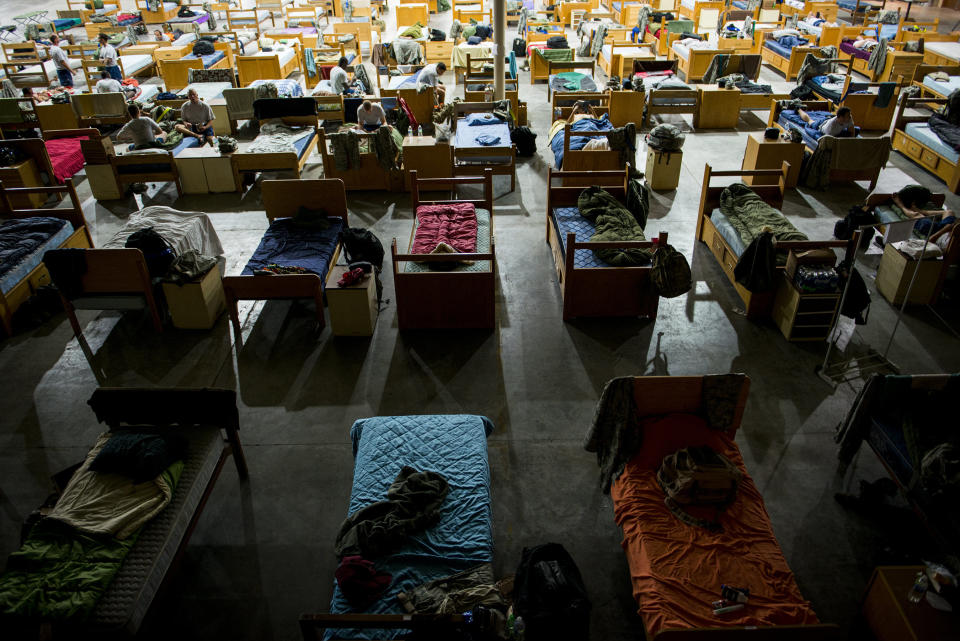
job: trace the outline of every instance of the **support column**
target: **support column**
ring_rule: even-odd
[[[505,0],[494,0],[494,13],[493,17],[494,27],[494,39],[497,51],[494,57],[494,99],[498,101],[505,99],[505,69],[504,60],[507,52],[506,37],[506,19]]]

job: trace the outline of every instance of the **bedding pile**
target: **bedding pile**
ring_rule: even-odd
[[[54,178],[60,185],[77,173],[84,165],[84,159],[81,149],[81,140],[88,140],[87,136],[80,137],[58,138],[45,141],[46,146],[53,170]]]
[[[643,230],[631,212],[613,196],[599,187],[593,186],[583,190],[578,199],[578,207],[581,215],[594,223],[595,233],[590,237],[590,242],[646,241]],[[593,249],[595,257],[612,266],[633,266],[650,264],[653,252],[649,249],[615,249]]]
[[[15,267],[28,256],[35,251],[68,223],[62,219],[51,217],[34,217],[36,218],[12,219],[0,223],[0,274],[5,274]]]
[[[428,205],[417,207],[417,224],[411,252],[415,254],[448,253],[472,253],[476,250],[478,225],[475,207],[472,203]]]

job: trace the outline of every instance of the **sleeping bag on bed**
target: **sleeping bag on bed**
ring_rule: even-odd
[[[472,203],[461,203],[457,204],[429,205],[417,207],[417,224],[411,253],[416,254],[449,253],[471,253],[476,252],[478,224],[475,207]],[[437,267],[443,265],[434,263]],[[449,268],[455,265],[447,264]]]
[[[633,215],[627,208],[609,193],[599,187],[593,186],[583,190],[578,199],[579,213],[595,225],[595,232],[590,238],[590,242],[642,241],[646,240],[642,229]],[[647,249],[598,249],[593,251],[597,258],[612,266],[633,266],[650,264],[652,252]]]

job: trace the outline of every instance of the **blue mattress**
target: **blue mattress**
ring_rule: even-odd
[[[510,135],[509,126],[505,123],[486,125],[468,126],[464,119],[459,119],[455,136],[455,147],[468,148],[485,148],[477,141],[478,137],[485,135],[499,137],[499,143],[485,147],[496,148],[510,147],[512,143]],[[504,161],[503,155],[486,157],[481,156],[469,158],[472,161],[479,162]]]
[[[731,4],[736,8],[740,10],[748,10],[748,4],[746,0],[734,0]]]
[[[318,275],[325,280],[344,220],[338,217],[331,217],[329,227],[325,229],[295,225],[292,218],[282,218],[274,220],[264,234],[258,247],[242,271],[242,275],[252,275],[256,269],[260,269],[272,263],[281,265],[302,267]]]
[[[819,131],[810,126],[804,121],[800,117],[794,110],[783,110],[778,117],[778,124],[787,129],[794,129],[799,130],[802,135],[804,144],[813,149],[817,147],[819,137],[822,135]],[[807,112],[812,114],[825,113],[827,112]]]
[[[606,131],[614,129],[613,124],[609,122],[608,115],[604,114],[601,119],[585,118],[576,122],[571,126],[572,131]],[[559,169],[562,168],[564,141],[564,132],[561,128],[554,136],[551,141],[550,145],[555,157],[555,168]],[[571,136],[570,145],[570,150],[580,150],[589,142],[590,138],[585,136]]]
[[[896,425],[889,425],[883,421],[873,417],[867,433],[867,440],[884,463],[892,470],[898,481],[905,486],[909,486],[914,476],[914,470],[904,436],[902,428]]]
[[[388,84],[388,89],[393,90],[404,88],[412,88],[416,87],[417,81],[422,70],[421,68],[413,74],[405,76],[392,76]]]
[[[897,24],[880,24],[880,38],[877,38],[876,33],[877,24],[873,24],[863,32],[864,36],[879,40],[881,38],[886,38],[891,40],[895,38],[897,34],[899,25]]]
[[[49,221],[60,225],[60,228],[43,242],[33,251],[17,263],[0,275],[0,292],[6,294],[35,268],[42,262],[44,254],[47,250],[58,248],[74,231],[71,225],[63,220],[50,217]]]
[[[54,27],[57,32],[64,31],[72,28],[81,26],[82,24],[81,20],[77,18],[67,18],[65,19],[54,19],[53,21]]]
[[[311,145],[310,143],[314,140],[312,133],[308,133],[308,134],[295,141],[294,146],[296,149],[298,159],[302,159],[309,151]]]
[[[954,90],[960,88],[960,76],[950,76],[948,81],[942,82],[934,80],[928,75],[923,78],[923,86],[945,97],[949,95]]]
[[[791,48],[781,45],[777,42],[773,40],[764,40],[764,47],[776,53],[785,58],[790,58],[791,54]]]
[[[197,138],[191,137],[185,137],[177,146],[172,149],[174,156],[178,155],[180,153],[185,150],[190,148],[199,147],[201,143]]]
[[[879,8],[879,6],[860,2],[858,9],[857,0],[837,0],[837,4],[839,7],[848,11],[854,11],[863,12],[869,10],[875,10]]]
[[[203,63],[204,69],[208,69],[217,63],[225,57],[224,52],[219,50],[211,54],[200,56]],[[183,57],[183,59],[196,59],[199,57],[191,53]]]
[[[741,238],[736,230],[718,207],[711,212],[710,218],[717,230],[738,258],[742,255],[746,248],[746,245]]]
[[[277,88],[279,97],[290,97],[295,98],[304,96],[303,88],[297,80],[291,79],[280,79],[270,80],[258,79],[251,83],[249,87],[255,87],[266,84],[274,84]]]
[[[408,538],[399,549],[384,557],[372,559],[378,571],[392,574],[393,582],[380,599],[362,611],[369,613],[401,613],[402,609],[395,595],[423,583],[456,573],[492,559],[493,549],[489,467],[487,455],[486,438],[493,430],[493,423],[485,417],[472,415],[376,417],[358,420],[350,430],[355,462],[349,513],[385,499],[387,490],[403,466],[439,473],[448,481],[450,490],[441,508],[439,521],[432,527]],[[405,633],[401,630],[336,630],[327,632],[328,637],[373,639],[396,638]],[[331,613],[354,613],[336,584],[330,608]]]
[[[921,122],[913,122],[907,124],[905,128],[905,133],[912,138],[929,147],[946,158],[951,162],[956,163],[960,158],[960,154],[942,140],[934,131],[930,129],[927,123]]]
[[[558,236],[562,253],[566,256],[567,233],[574,233],[576,241],[585,242],[589,240],[595,232],[595,227],[592,222],[581,215],[577,207],[555,207],[551,213],[551,219]],[[609,267],[609,265],[596,257],[593,251],[585,249],[577,249],[574,255],[574,268],[586,268]]]

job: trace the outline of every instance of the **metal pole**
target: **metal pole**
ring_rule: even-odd
[[[506,40],[506,19],[505,0],[494,0],[494,37],[496,49],[494,57],[494,99],[497,101],[505,99],[505,69],[504,60],[507,53]]]

